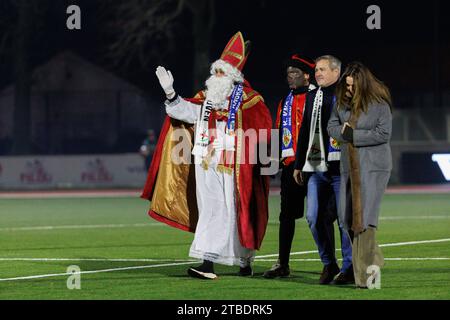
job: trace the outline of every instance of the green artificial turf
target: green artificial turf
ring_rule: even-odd
[[[381,290],[358,290],[350,286],[322,286],[317,283],[322,266],[319,261],[298,261],[298,259],[318,259],[317,253],[291,255],[291,277],[283,279],[268,280],[262,277],[262,273],[275,263],[278,245],[278,228],[279,196],[270,196],[270,220],[262,247],[257,256],[274,255],[263,259],[257,258],[254,264],[254,277],[244,278],[235,276],[238,267],[215,266],[220,279],[213,281],[203,281],[187,277],[186,270],[190,265],[197,265],[187,256],[193,235],[164,225],[148,217],[146,213],[149,203],[138,198],[22,199],[0,199],[0,279],[64,273],[69,265],[78,265],[82,271],[109,270],[101,273],[81,274],[81,290],[68,290],[66,283],[69,276],[52,276],[43,278],[0,281],[0,299],[225,299],[287,299],[292,300],[315,299],[450,299],[450,241],[383,247],[386,264],[381,273]],[[377,236],[380,244],[443,239],[450,239],[450,197],[446,195],[386,195],[383,199],[379,229]],[[292,253],[317,249],[304,218],[297,221]],[[66,258],[72,261],[13,261],[12,258]],[[387,260],[390,258],[447,258],[447,260]],[[152,261],[109,261],[105,259],[155,259]],[[136,266],[146,266],[141,269],[116,270]],[[339,236],[336,228],[336,241],[339,248]]]

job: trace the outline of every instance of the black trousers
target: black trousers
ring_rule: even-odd
[[[304,200],[307,192],[306,187],[306,182],[304,186],[299,186],[295,181],[293,177],[294,167],[294,162],[289,165],[284,167],[283,166],[281,178],[281,209],[279,219],[280,223],[279,230],[279,264],[286,266],[289,264],[289,258],[293,239],[295,231],[295,220],[304,216]]]

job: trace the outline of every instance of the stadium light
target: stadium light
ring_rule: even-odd
[[[450,181],[450,154],[433,154],[432,157],[432,161],[437,162],[442,173],[447,181]]]

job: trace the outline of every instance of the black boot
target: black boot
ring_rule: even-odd
[[[345,272],[340,272],[333,282],[336,285],[340,285],[355,284],[355,280],[353,266],[352,266]]]
[[[278,264],[273,265],[271,269],[264,272],[263,277],[269,279],[273,279],[279,277],[287,277],[291,274],[290,273],[289,265],[281,265],[280,263],[276,263]]]
[[[278,262],[271,267],[271,269],[264,272],[263,276],[268,279],[273,279],[279,277],[288,277],[290,274],[289,261],[292,243],[295,231],[295,219],[286,218],[284,219],[280,219],[279,236],[279,257]]]
[[[195,278],[210,280],[213,280],[218,278],[216,274],[214,272],[214,267],[213,262],[206,260],[204,260],[204,261],[200,266],[196,267],[192,267],[187,270],[188,275]]]
[[[326,285],[332,282],[337,274],[339,274],[340,270],[336,262],[335,262],[325,266],[324,267],[320,277],[319,283],[323,285]]]
[[[240,269],[238,273],[238,276],[253,276],[253,271],[250,264],[248,266],[244,267],[240,267]]]

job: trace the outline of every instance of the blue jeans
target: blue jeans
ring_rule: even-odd
[[[310,177],[308,181],[307,196],[307,209],[306,218],[310,229],[317,246],[321,260],[324,265],[328,265],[332,263],[336,263],[334,233],[334,228],[333,223],[338,218],[337,211],[339,200],[340,176],[336,175],[331,175],[325,172],[315,172]],[[352,266],[352,253],[351,240],[349,234],[341,226],[338,219],[341,241],[341,245],[343,261],[341,272],[345,272]],[[333,202],[330,205],[330,198],[331,200],[334,192],[336,207]]]

